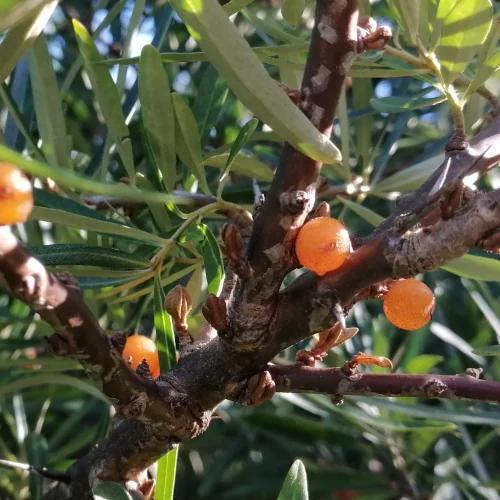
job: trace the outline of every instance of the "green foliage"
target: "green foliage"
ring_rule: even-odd
[[[275,83],[300,82],[308,49],[313,1],[287,0],[277,7],[250,0],[233,0],[220,7],[215,0],[156,2],[63,0],[58,8],[50,2],[0,0],[0,81],[0,160],[16,163],[36,179],[35,208],[28,223],[13,230],[36,257],[52,270],[75,275],[87,304],[106,332],[126,329],[155,338],[163,371],[177,363],[172,321],[162,308],[166,292],[179,283],[193,292],[194,306],[188,325],[194,333],[202,321],[201,306],[207,294],[220,292],[224,273],[219,237],[226,210],[252,210],[257,195],[270,187],[284,139],[315,158],[329,162],[322,171],[332,190],[320,194],[351,232],[365,236],[389,214],[398,195],[417,189],[442,163],[444,146],[454,130],[449,109],[471,118],[474,131],[484,125],[485,100],[473,93],[485,83],[497,90],[499,25],[488,0],[397,0],[371,3],[372,15],[395,24],[400,32],[389,49],[359,55],[349,73],[353,83],[343,92],[331,142],[325,140]],[[279,394],[262,408],[250,409],[224,402],[207,433],[163,457],[150,472],[157,477],[156,499],[172,499],[188,499],[268,499],[315,498],[396,499],[413,492],[437,498],[493,498],[500,483],[498,468],[499,410],[485,404],[350,397],[338,408],[326,397],[310,394]],[[43,340],[51,329],[20,302],[0,294],[0,457],[63,472],[110,428],[110,410],[106,399],[74,360],[50,356]],[[361,333],[325,357],[324,366],[339,366],[359,351],[392,358],[395,372],[456,374],[480,365],[486,378],[500,380],[500,286],[499,260],[476,250],[423,277],[436,294],[437,308],[431,325],[411,334],[396,329],[384,319],[380,300],[356,303],[347,321]],[[47,482],[7,469],[0,474],[0,499],[39,498]],[[42,36],[24,37],[43,6],[55,10]],[[94,490],[95,498],[114,499],[130,498],[120,485],[104,483]],[[476,183],[480,190],[499,186],[499,174],[494,170]],[[311,345],[306,341],[280,354],[281,363],[293,363],[296,351]],[[299,270],[286,278],[287,284],[300,274]]]

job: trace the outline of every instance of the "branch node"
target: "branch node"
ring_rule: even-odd
[[[114,348],[120,355],[122,354],[125,347],[128,336],[130,332],[115,332],[109,339],[111,344]]]
[[[425,383],[423,388],[425,393],[427,397],[434,398],[442,395],[448,391],[448,385],[442,381],[436,378],[432,378]]]
[[[279,198],[282,211],[291,215],[298,215],[308,210],[309,205],[311,202],[311,195],[307,192],[303,190],[294,190],[294,191],[282,193]]]
[[[481,379],[483,376],[484,370],[481,368],[467,368],[465,371],[465,375],[468,376],[472,377],[476,379]]]
[[[338,393],[336,394],[334,394],[331,399],[332,403],[336,406],[339,406],[344,404],[344,399],[342,394]]]
[[[445,150],[448,155],[459,153],[464,151],[468,149],[470,145],[465,138],[465,132],[457,131],[453,137],[449,140],[445,147]]]
[[[244,246],[242,235],[235,225],[226,223],[222,228],[221,232],[221,236],[223,243],[221,249],[229,261],[230,264],[237,276],[244,280],[246,280],[250,278],[252,274],[252,270],[246,257],[243,252]]]
[[[129,403],[118,408],[117,414],[124,419],[137,419],[141,417],[144,413],[146,408],[147,401],[147,397],[146,393],[142,392],[132,397]]]
[[[226,332],[228,325],[227,306],[224,299],[213,294],[209,294],[206,300],[205,304],[202,308],[202,313],[205,318],[220,334]]]
[[[172,317],[177,334],[180,336],[187,333],[188,328],[187,321],[187,317],[192,307],[192,299],[187,289],[181,285],[177,285],[166,296],[164,304],[165,309],[168,313]]]
[[[367,17],[361,17],[358,22],[358,26],[357,30],[358,34],[358,39],[357,50],[359,54],[367,50],[382,50],[385,46],[393,37],[391,29],[387,26],[383,26],[377,27],[377,23],[373,18]]]
[[[245,406],[258,406],[266,402],[272,398],[276,391],[276,385],[269,371],[265,371],[251,377],[248,383],[242,403]]]
[[[71,346],[67,339],[66,339],[59,333],[56,332],[49,336],[45,336],[44,339],[52,353],[57,356],[68,356],[72,354]]]
[[[480,239],[476,244],[477,247],[491,253],[500,254],[500,229],[495,229],[489,232],[486,236]]]

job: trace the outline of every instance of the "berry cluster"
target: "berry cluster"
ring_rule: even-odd
[[[339,268],[346,260],[351,250],[350,237],[344,225],[338,220],[328,217],[317,217],[306,223],[301,229],[296,239],[295,248],[296,254],[300,264],[318,275],[323,275]],[[384,298],[384,311],[387,318],[393,325],[405,330],[416,330],[426,325],[430,320],[435,308],[435,299],[431,290],[423,283],[414,279],[407,279],[394,282]]]

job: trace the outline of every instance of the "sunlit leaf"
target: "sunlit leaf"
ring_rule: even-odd
[[[283,0],[281,8],[281,12],[284,19],[292,26],[296,26],[300,21],[305,8],[306,4],[305,0]]]
[[[296,460],[292,465],[286,477],[278,497],[278,500],[308,500],[309,498],[306,470],[302,461]]]
[[[268,75],[258,58],[251,49],[216,0],[206,0],[202,2],[195,0],[172,0],[171,3],[184,22],[189,26],[192,34],[236,95],[256,116],[303,153],[319,161],[330,163],[340,161],[340,151],[324,136],[315,127]]]
[[[173,190],[176,178],[175,126],[174,113],[170,92],[170,85],[159,53],[156,48],[146,45],[142,51],[139,66],[139,95],[141,104],[143,124],[157,164],[161,172],[164,184],[169,191]]]
[[[11,28],[0,44],[0,83],[3,83],[12,71],[23,54],[27,50],[33,45],[58,4],[58,1],[37,1],[35,7],[26,11],[15,9],[19,19],[24,19],[19,24]],[[3,29],[6,25],[10,24],[2,14],[2,10],[6,10],[0,6],[0,29]],[[12,15],[13,11],[7,14],[7,16]]]
[[[453,8],[445,18],[442,27],[440,39],[436,54],[439,59],[445,83],[450,83],[460,74],[464,71],[485,40],[491,26],[493,13],[492,6],[490,0],[459,0]]]

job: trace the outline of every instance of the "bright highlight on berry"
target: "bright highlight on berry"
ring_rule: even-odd
[[[433,293],[427,285],[415,279],[406,279],[394,283],[389,290],[385,297],[383,306],[385,315],[390,322],[397,327],[409,331],[416,330],[423,327],[430,321],[435,308],[435,298]]]
[[[11,225],[25,222],[29,216],[34,205],[32,189],[31,183],[21,170],[11,163],[4,162],[0,162],[0,225]]]
[[[133,370],[136,370],[139,365],[145,358],[149,366],[152,377],[157,378],[160,374],[159,357],[157,348],[154,342],[149,337],[138,335],[133,335],[128,337],[122,354],[123,359],[128,363],[130,360],[130,365]]]
[[[295,246],[296,254],[301,265],[309,269],[319,275],[323,275],[340,267],[350,253],[350,240],[348,232],[342,223],[335,219],[327,217],[318,217],[306,223],[301,229],[296,240]]]

